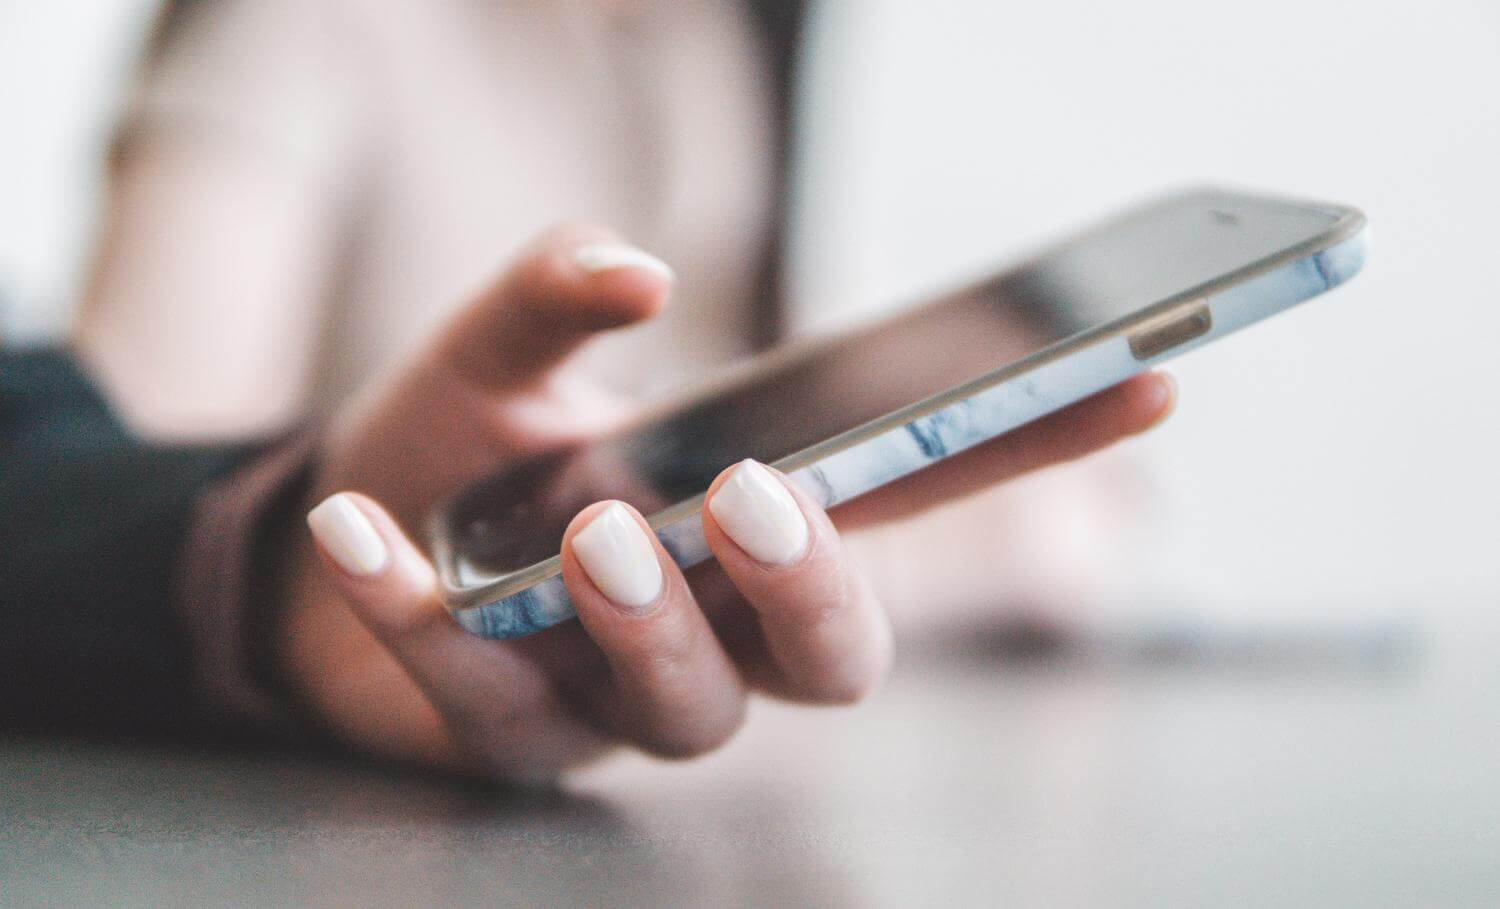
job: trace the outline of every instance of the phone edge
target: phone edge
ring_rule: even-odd
[[[825,507],[834,507],[977,445],[989,441],[1178,356],[1335,288],[1361,270],[1367,250],[1367,223],[1362,213],[1350,207],[1253,194],[1260,199],[1322,210],[1338,217],[1326,231],[1204,284],[1183,291],[972,380],[770,463]],[[499,639],[523,637],[574,617],[556,556],[500,581],[466,587],[451,584],[453,550],[441,525],[431,533],[434,559],[439,562],[444,604],[462,627],[481,636]],[[1181,303],[1197,299],[1208,305],[1212,325],[1206,333],[1143,360],[1130,351],[1130,332]],[[678,565],[689,568],[711,557],[700,529],[702,493],[650,515],[647,520]]]

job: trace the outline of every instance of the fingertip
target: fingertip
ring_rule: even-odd
[[[616,499],[593,504],[578,513],[565,531],[562,554],[565,577],[569,574],[568,563],[572,563],[612,608],[627,615],[640,615],[654,611],[663,598],[668,586],[663,564],[666,560],[653,533],[637,510]]]
[[[371,590],[398,589],[425,595],[435,589],[436,574],[427,558],[410,540],[393,517],[378,502],[360,493],[344,491],[329,496],[308,512],[306,519],[318,550],[337,575],[345,592],[362,597]]]
[[[638,247],[619,241],[584,242],[574,246],[565,253],[569,268],[590,299],[600,319],[600,328],[620,327],[653,318],[666,306],[676,279],[674,272],[664,261]]]
[[[1151,380],[1149,387],[1145,390],[1143,408],[1146,418],[1141,431],[1154,428],[1166,420],[1175,411],[1180,391],[1179,384],[1174,374],[1166,371],[1154,371],[1146,377]]]
[[[720,472],[708,491],[703,512],[704,527],[717,529],[742,552],[761,565],[788,568],[803,560],[812,548],[810,523],[806,513],[811,504],[800,500],[794,487],[783,475],[752,459],[746,459]],[[708,541],[722,560],[727,554],[714,533]]]
[[[1173,411],[1178,393],[1176,381],[1169,373],[1153,371],[1132,377],[1091,399],[1088,406],[1099,420],[1097,426],[1106,437],[1122,438],[1146,432],[1160,425]]]
[[[592,275],[622,271],[640,272],[670,283],[675,280],[675,274],[669,265],[655,256],[635,246],[620,241],[582,243],[573,249],[572,256],[574,263],[586,273]]]
[[[518,270],[535,297],[565,304],[588,330],[601,330],[628,325],[654,317],[666,304],[675,281],[675,273],[664,260],[627,241],[611,228],[587,221],[573,221],[559,225],[544,233],[530,250],[530,268],[523,264]]]
[[[308,512],[306,520],[317,546],[341,571],[355,578],[370,579],[382,574],[390,564],[390,549],[363,505],[374,506],[371,502],[360,503],[351,493],[340,492],[329,496]]]
[[[524,305],[511,316],[521,315],[533,322],[533,332],[554,332],[565,338],[623,327],[653,318],[667,305],[675,278],[670,268],[660,259],[618,239],[613,232],[592,225],[572,224],[547,233],[517,264],[503,295]]]
[[[670,268],[658,258],[625,243],[612,230],[587,222],[570,222],[545,232],[514,259],[501,278],[451,321],[437,345],[438,360],[467,380],[487,388],[526,385],[547,373],[597,333],[627,326],[655,317],[667,303],[673,282]]]

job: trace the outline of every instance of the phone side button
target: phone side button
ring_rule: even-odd
[[[1193,300],[1180,305],[1147,321],[1128,336],[1130,351],[1137,360],[1147,360],[1208,333],[1212,327],[1211,312],[1205,300]]]

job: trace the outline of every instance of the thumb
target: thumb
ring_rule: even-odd
[[[665,304],[675,276],[663,261],[622,241],[616,233],[594,224],[571,223],[548,230],[515,259],[501,279],[456,317],[440,337],[437,355],[463,378],[487,389],[520,388],[540,380],[560,361],[595,334],[636,323],[654,316]]]

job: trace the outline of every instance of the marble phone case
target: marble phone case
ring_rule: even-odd
[[[1366,257],[1365,218],[1353,210],[1335,209],[1342,217],[1324,236],[1289,249],[1280,256],[1144,308],[1129,317],[1069,339],[970,382],[772,463],[824,507],[833,507],[1109,387],[1165,361],[1334,288],[1359,272]],[[467,587],[456,583],[452,547],[440,531],[433,539],[449,609],[463,628],[487,638],[510,639],[531,634],[575,617],[561,574],[556,571],[515,591],[498,590],[505,582]],[[701,494],[648,517],[668,553],[684,568],[711,558],[700,524]],[[1193,330],[1193,336],[1160,349],[1140,341],[1177,311],[1201,318],[1206,307],[1208,324]]]

